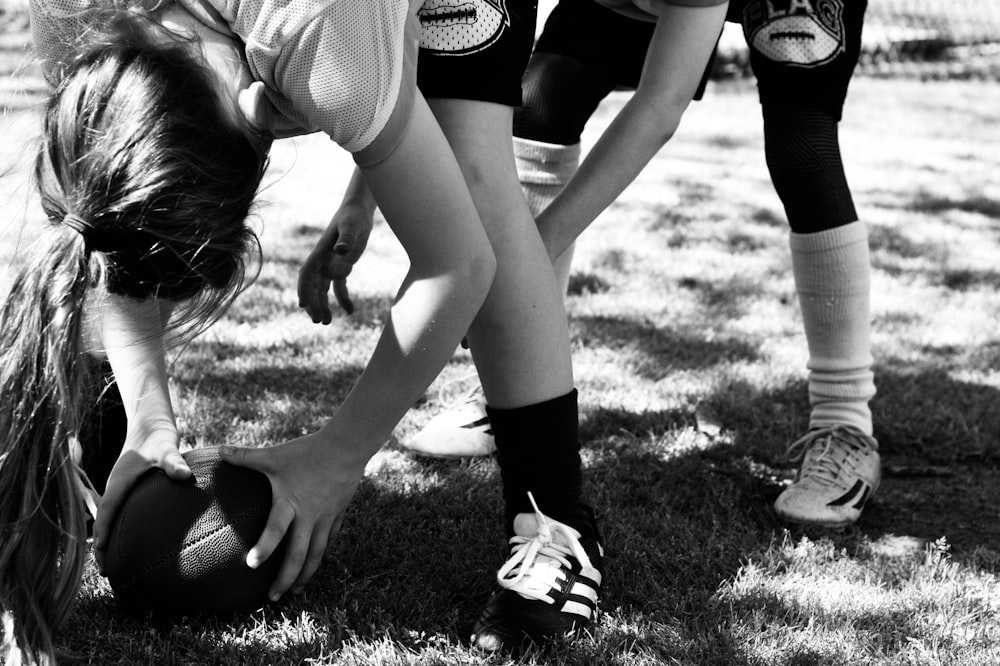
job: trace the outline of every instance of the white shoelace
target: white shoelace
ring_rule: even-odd
[[[864,448],[862,437],[841,426],[813,430],[788,446],[788,456],[795,463],[804,462],[800,476],[807,476],[820,483],[831,486],[839,486],[841,473],[850,453]],[[813,445],[819,438],[823,438],[822,450],[816,452]]]
[[[552,602],[550,591],[557,586],[557,581],[563,570],[573,568],[568,557],[575,557],[584,568],[592,568],[592,563],[579,540],[579,533],[572,528],[557,521],[550,521],[539,509],[530,491],[528,495],[534,509],[538,532],[533,537],[515,536],[509,540],[512,545],[511,556],[497,572],[497,579],[500,586],[518,593],[525,597]],[[559,536],[567,545],[555,541],[554,536]]]

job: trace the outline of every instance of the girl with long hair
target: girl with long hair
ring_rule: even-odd
[[[191,475],[179,454],[176,424],[167,389],[165,347],[174,331],[193,336],[218,317],[243,287],[260,249],[247,223],[273,137],[322,130],[350,152],[412,261],[372,361],[339,414],[350,432],[379,443],[439,372],[485,299],[495,270],[495,259],[455,157],[414,83],[416,7],[405,1],[297,4],[259,2],[116,3],[111,0],[32,0],[32,30],[46,76],[56,88],[46,106],[34,176],[48,225],[18,274],[0,313],[0,608],[4,657],[9,664],[54,662],[56,631],[72,610],[87,553],[85,500],[90,496],[80,470],[81,447],[102,383],[95,359],[108,359],[129,421],[122,454],[112,471],[92,529],[99,563],[115,511],[143,471],[158,466],[178,480]],[[323,548],[335,531],[333,510],[311,523]],[[292,547],[285,566],[295,568],[298,549]]]

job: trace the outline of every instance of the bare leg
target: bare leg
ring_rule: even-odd
[[[534,404],[566,394],[574,388],[567,323],[561,294],[550,263],[518,181],[511,139],[512,108],[501,105],[463,100],[430,100],[431,105],[456,153],[497,257],[497,273],[490,294],[469,332],[468,338],[488,402],[493,407],[505,409]]]

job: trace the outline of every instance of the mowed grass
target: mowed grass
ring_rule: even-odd
[[[755,88],[746,80],[712,85],[704,101],[694,104],[674,140],[580,241],[567,308],[572,332],[587,491],[603,522],[609,559],[601,613],[587,636],[526,654],[524,662],[553,664],[1000,664],[1000,178],[1000,88],[993,83],[877,80],[855,79],[841,130],[844,157],[859,212],[870,226],[873,258],[873,328],[878,394],[872,405],[885,468],[883,486],[856,528],[838,533],[790,530],[775,519],[770,505],[793,474],[783,450],[807,428],[806,348],[791,275],[784,213],[767,176]],[[60,646],[86,664],[503,664],[509,658],[484,656],[466,647],[471,625],[494,585],[493,576],[504,555],[498,469],[493,459],[438,461],[413,457],[392,441],[375,457],[323,566],[302,594],[245,616],[160,624],[121,614],[105,581],[89,566],[76,613],[61,635]],[[351,162],[322,136],[276,143],[270,176],[254,221],[266,256],[258,279],[219,323],[172,360],[172,387],[185,446],[276,444],[317,428],[332,414],[366,364],[407,263],[386,225],[379,223],[350,283],[358,311],[321,328],[296,307],[296,269],[339,201]],[[6,175],[0,180],[2,292],[41,218],[25,174],[37,125],[36,98],[23,92],[8,103],[0,139]],[[469,355],[461,350],[398,426],[395,439],[403,441],[475,382]],[[616,94],[603,105],[583,140],[589,146],[626,97]]]

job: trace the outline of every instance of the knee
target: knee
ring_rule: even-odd
[[[764,105],[765,154],[768,168],[776,191],[784,206],[792,230],[798,233],[813,233],[841,226],[857,220],[857,215],[846,178],[840,151],[837,120],[831,115],[821,110],[809,107]]]
[[[555,144],[568,145],[579,143],[584,127],[600,102],[610,90],[586,65],[570,57],[549,53],[534,53],[530,59],[523,81],[524,102],[516,111],[514,117],[514,135],[521,138]]]

